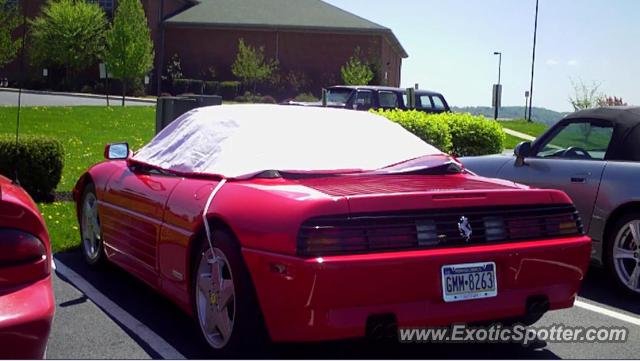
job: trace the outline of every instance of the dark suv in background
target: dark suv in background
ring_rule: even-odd
[[[408,109],[407,104],[407,90],[403,88],[399,88],[379,86],[332,86],[327,89],[327,107],[344,108],[358,110],[381,109]],[[416,110],[432,113],[439,113],[451,111],[443,95],[436,92],[424,90],[416,90]],[[322,106],[322,102],[307,103],[290,101],[286,104],[294,105],[311,106]]]

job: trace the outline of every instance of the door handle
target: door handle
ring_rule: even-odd
[[[574,183],[586,183],[588,178],[590,177],[592,173],[590,172],[580,172],[582,173],[577,173],[572,175],[571,178],[571,182]]]

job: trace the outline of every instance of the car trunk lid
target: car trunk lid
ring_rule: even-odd
[[[542,190],[533,190],[512,182],[485,178],[463,174],[445,175],[351,175],[313,178],[297,180],[298,183],[334,197],[345,197],[349,203],[351,213],[369,212],[373,210],[382,212],[387,211],[484,206],[489,205],[515,205],[549,203],[557,203],[550,192]]]

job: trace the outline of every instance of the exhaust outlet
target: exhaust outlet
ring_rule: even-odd
[[[365,337],[369,340],[374,341],[397,341],[398,331],[397,321],[394,314],[382,314],[378,315],[373,315],[367,318]]]

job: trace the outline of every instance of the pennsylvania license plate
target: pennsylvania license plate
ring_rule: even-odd
[[[445,302],[450,302],[492,297],[497,296],[496,272],[496,267],[494,262],[484,262],[482,263],[474,263],[450,265],[443,266],[441,270],[442,276],[442,280],[443,298]]]

